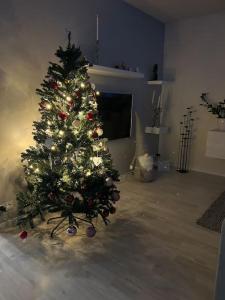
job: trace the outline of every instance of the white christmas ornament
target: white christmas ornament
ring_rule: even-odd
[[[96,131],[98,135],[98,136],[102,136],[103,134],[103,130],[101,128],[97,128]]]
[[[81,110],[78,114],[78,118],[81,120],[84,119],[84,112],[82,111]]]
[[[113,185],[113,181],[111,177],[107,177],[109,178],[106,178],[106,186],[110,187],[111,186]]]
[[[95,166],[99,166],[102,162],[102,158],[100,157],[93,157],[92,160]]]
[[[82,201],[83,201],[83,196],[78,192],[73,192],[72,194],[74,198],[79,200]]]

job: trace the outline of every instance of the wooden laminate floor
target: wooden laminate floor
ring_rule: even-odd
[[[195,221],[225,188],[225,178],[197,173],[182,175],[175,173],[166,173],[153,183],[139,183],[132,178],[128,178],[120,183],[121,197],[117,214],[113,216],[111,225],[106,227],[99,223],[97,236],[93,239],[89,239],[84,236],[82,227],[78,236],[71,238],[62,233],[59,237],[53,240],[49,240],[46,229],[42,227],[41,232],[33,232],[26,242],[21,242],[15,234],[2,232],[0,236],[0,300],[46,300],[66,299],[81,300],[197,300],[213,300],[213,295],[219,237],[217,233],[209,231],[196,225]]]

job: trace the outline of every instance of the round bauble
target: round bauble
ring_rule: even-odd
[[[96,131],[98,135],[98,136],[102,136],[103,135],[103,131],[100,127],[96,129]]]
[[[82,93],[80,91],[76,91],[75,93],[75,97],[80,99],[82,97]]]
[[[73,236],[77,234],[77,229],[74,225],[70,225],[67,229],[67,233],[69,236]]]
[[[96,231],[95,227],[91,226],[89,226],[86,230],[86,235],[90,238],[94,237],[96,235]]]
[[[115,214],[116,210],[116,208],[112,206],[109,211],[110,211],[110,214]]]
[[[44,100],[40,102],[39,105],[41,109],[45,109],[47,104],[48,104],[48,101],[44,101]]]
[[[92,135],[92,138],[96,139],[97,137],[98,139],[98,134],[95,130]]]
[[[72,124],[74,127],[79,127],[81,123],[81,121],[79,120],[74,120]]]
[[[92,208],[94,204],[94,203],[93,199],[88,199],[87,203],[88,207],[88,208]]]
[[[113,185],[113,181],[111,177],[107,177],[105,181],[106,182],[106,186],[111,187]]]
[[[109,216],[109,210],[108,209],[104,209],[102,213],[103,217],[106,218]]]
[[[58,114],[59,118],[63,121],[65,121],[68,117],[67,113],[63,112],[59,112]]]
[[[94,117],[94,114],[92,112],[88,112],[90,113],[87,113],[86,118],[87,120],[92,121]]]
[[[119,201],[120,197],[120,195],[119,191],[113,191],[112,196],[112,200],[115,202]]]
[[[73,205],[75,200],[74,196],[72,195],[67,195],[64,200],[66,203],[66,204],[71,205]]]
[[[49,84],[52,89],[57,90],[59,87],[57,82],[51,81]]]
[[[56,157],[54,160],[54,164],[56,165],[60,165],[61,163],[61,158],[60,157]]]
[[[51,192],[48,194],[48,198],[51,200],[55,200],[55,194],[52,192]]]
[[[24,240],[27,239],[28,235],[27,231],[23,231],[19,233],[19,235],[20,239]]]

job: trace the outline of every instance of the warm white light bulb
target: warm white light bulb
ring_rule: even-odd
[[[93,135],[93,131],[91,130],[89,130],[87,134],[88,134],[89,138],[90,137]]]
[[[69,96],[67,96],[66,99],[67,101],[71,101],[72,98]]]
[[[81,88],[85,88],[85,84],[82,82],[80,85]]]
[[[96,91],[96,95],[99,96],[100,94],[100,92],[98,91]]]
[[[64,131],[60,130],[59,132],[59,136],[61,136],[61,138],[64,134]]]
[[[47,104],[46,105],[46,109],[50,110],[52,107],[53,106],[49,103]]]
[[[86,172],[86,176],[90,176],[92,174],[90,170]]]
[[[47,123],[49,126],[52,125],[52,122],[48,120]]]
[[[39,168],[36,168],[34,172],[37,173],[39,173]]]
[[[55,145],[54,147],[53,145],[51,148],[52,151],[55,151],[56,149]]]

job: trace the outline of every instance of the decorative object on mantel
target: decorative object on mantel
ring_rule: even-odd
[[[208,97],[209,94],[207,93],[201,93],[203,94],[199,97],[202,99],[203,103],[199,105],[206,107],[209,113],[210,111],[212,114],[217,116],[218,124],[218,129],[222,131],[225,131],[225,100],[221,101],[217,103],[210,103],[210,101]]]
[[[145,141],[143,130],[140,119],[137,113],[138,112],[135,112],[136,122],[136,148],[134,157],[130,166],[130,169],[133,173],[136,179],[143,182],[149,182],[154,180],[156,172],[154,166],[153,158],[149,155]]]
[[[166,96],[166,89],[165,85],[160,85],[158,88],[158,83],[157,86],[153,85],[154,87],[152,96],[152,100],[151,102],[153,110],[153,114],[151,124],[152,125],[145,128],[145,133],[158,134],[156,135],[168,133],[168,127],[162,125],[164,117],[165,110]],[[152,81],[153,83],[154,84],[154,81]]]
[[[154,64],[152,72],[151,81],[157,81],[158,79],[158,64]]]
[[[181,173],[187,173],[189,170],[190,155],[192,138],[193,132],[193,124],[194,120],[193,115],[193,109],[192,107],[188,107],[186,108],[186,112],[183,116],[183,119],[180,123],[180,136],[178,154],[177,171]]]
[[[197,224],[201,226],[205,227],[209,229],[217,232],[221,232],[221,229],[223,221],[225,218],[225,192],[223,192],[211,205],[197,221]]]
[[[99,33],[99,15],[96,15],[96,63],[98,66],[99,62],[100,46]]]

